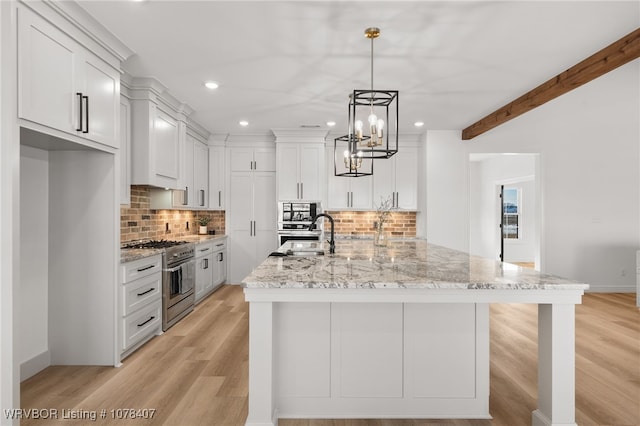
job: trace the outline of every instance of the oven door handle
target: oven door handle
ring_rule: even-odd
[[[162,270],[165,272],[167,272],[172,273],[177,271],[181,269],[183,264],[181,264],[177,266],[172,268],[166,268]]]

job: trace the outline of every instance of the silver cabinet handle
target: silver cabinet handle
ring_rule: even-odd
[[[89,133],[89,97],[87,96],[82,96],[82,97],[85,101],[86,110],[85,111],[85,115],[86,129],[81,132],[85,133]]]
[[[347,197],[347,207],[350,207],[350,195],[349,195],[350,193],[348,192],[346,193]]]
[[[78,120],[78,126],[76,127],[76,131],[82,131],[83,129],[83,96],[81,92],[77,92],[76,95],[78,98],[79,103],[78,104],[78,115],[79,113]]]
[[[199,249],[200,252],[204,252],[210,250],[210,247],[205,247],[207,248]]]
[[[219,203],[218,201],[218,206],[221,207],[221,191],[218,191],[218,197]]]
[[[200,206],[204,206],[205,204],[205,192],[202,188],[200,191],[201,195],[201,201]]]
[[[188,187],[185,187],[184,199],[183,200],[183,205],[188,205],[189,190]]]
[[[304,199],[304,189],[302,181],[300,184],[300,199]]]
[[[399,192],[396,192],[396,203],[395,207],[398,208],[399,208]]]

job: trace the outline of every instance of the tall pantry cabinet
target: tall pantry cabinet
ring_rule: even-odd
[[[229,263],[229,271],[228,282],[235,284],[239,283],[277,247],[277,221],[275,155],[275,147],[262,144],[258,146],[234,146],[227,149],[227,162],[229,173],[229,189],[226,218],[228,239]]]

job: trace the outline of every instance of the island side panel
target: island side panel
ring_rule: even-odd
[[[276,426],[278,416],[274,396],[273,327],[273,302],[251,302],[249,306],[249,387],[248,416],[244,426]]]
[[[375,303],[288,302],[274,304],[275,403],[280,417],[285,418],[490,418],[488,411],[489,381],[488,304]]]

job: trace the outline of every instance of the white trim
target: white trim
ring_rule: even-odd
[[[29,378],[48,367],[51,365],[51,355],[48,349],[43,352],[23,362],[20,366],[20,381],[23,381]]]
[[[598,285],[590,284],[589,290],[586,292],[593,293],[636,293],[636,288],[633,284],[620,286],[616,286]]]

